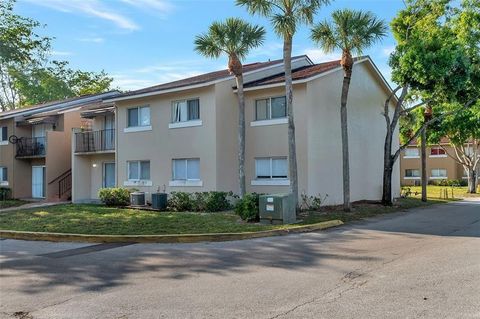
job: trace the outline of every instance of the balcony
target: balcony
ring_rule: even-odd
[[[81,132],[75,133],[75,153],[95,153],[102,152],[106,153],[115,151],[115,129],[108,129],[104,130],[94,131]]]
[[[16,144],[16,158],[29,158],[44,157],[46,153],[46,137],[40,137],[28,138],[22,137],[24,138],[19,138]]]

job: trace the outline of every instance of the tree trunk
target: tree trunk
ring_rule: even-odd
[[[239,144],[238,153],[238,171],[240,198],[243,198],[246,192],[245,173],[245,104],[243,86],[243,75],[241,74],[236,76],[237,90],[238,104],[239,108],[238,129],[238,146]]]
[[[387,125],[387,132],[385,140],[384,149],[384,164],[383,181],[383,185],[382,204],[386,206],[390,206],[393,204],[392,199],[392,178],[393,164],[391,152],[392,152],[392,137],[393,135],[389,125]]]
[[[342,60],[347,60],[347,65],[343,65],[344,69],[344,76],[341,95],[341,106],[340,110],[341,116],[341,127],[342,149],[343,175],[343,189],[344,211],[348,212],[351,210],[350,195],[350,185],[349,162],[349,149],[348,132],[347,109],[347,105],[348,95],[352,72],[353,63],[353,59],[348,59],[349,54],[344,52]],[[352,63],[351,65],[348,63]]]
[[[285,77],[286,99],[286,103],[288,122],[288,134],[289,166],[290,190],[293,194],[295,199],[297,210],[298,208],[298,193],[299,195],[298,186],[297,164],[296,153],[296,147],[295,130],[293,106],[293,93],[292,74],[291,65],[292,43],[292,37],[287,35],[284,39],[283,55],[284,61]]]
[[[421,171],[422,193],[421,200],[424,202],[428,201],[427,200],[427,182],[428,184],[427,177],[426,156],[426,128],[422,128],[421,139]]]
[[[475,170],[469,170],[468,175],[468,193],[474,194],[476,193],[477,185],[477,174]]]

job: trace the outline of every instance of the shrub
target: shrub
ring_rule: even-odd
[[[98,195],[101,201],[107,206],[125,206],[129,205],[130,201],[130,191],[125,188],[103,188],[99,190]]]
[[[301,201],[302,201],[300,206],[301,210],[305,210],[316,211],[320,210],[320,209],[322,205],[328,197],[328,194],[322,197],[320,194],[317,196],[309,196],[304,192],[302,192],[301,197]]]
[[[173,211],[181,212],[188,211],[192,211],[193,209],[193,202],[191,194],[186,192],[172,192],[169,199],[168,200],[167,205],[167,209]]]
[[[11,194],[11,190],[10,188],[2,187],[0,189],[0,200],[6,200],[10,199]]]
[[[259,221],[259,194],[255,193],[247,194],[242,198],[238,200],[235,206],[235,211],[243,220],[248,221]]]
[[[233,192],[227,192],[211,191],[209,192],[197,192],[193,193],[181,192],[172,192],[168,201],[168,209],[172,211],[178,211],[176,212],[184,211],[207,212],[214,212],[223,211],[233,208],[229,199],[234,197]]]

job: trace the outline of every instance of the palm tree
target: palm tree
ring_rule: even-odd
[[[298,206],[298,182],[296,152],[295,130],[293,108],[293,90],[291,65],[292,45],[293,37],[296,32],[299,25],[304,24],[311,24],[313,21],[313,16],[322,4],[329,4],[330,0],[236,0],[237,5],[246,6],[249,14],[258,14],[269,18],[277,35],[283,38],[283,55],[285,74],[286,98],[286,102],[288,121],[289,172],[290,182],[290,190],[293,194]]]
[[[264,28],[256,25],[252,25],[238,18],[229,18],[222,22],[215,22],[211,24],[207,33],[196,36],[195,41],[195,50],[199,53],[210,58],[218,58],[223,54],[228,55],[228,71],[236,77],[238,105],[239,109],[238,130],[238,141],[239,145],[238,154],[238,165],[240,198],[244,196],[246,192],[245,177],[245,104],[243,86],[243,66],[241,61],[245,58],[250,50],[259,46],[263,43],[266,33]]]
[[[344,71],[340,110],[341,116],[341,125],[343,168],[343,185],[344,207],[344,211],[350,211],[351,207],[350,200],[350,185],[349,162],[348,137],[347,112],[347,101],[349,89],[353,68],[354,60],[352,56],[352,50],[360,56],[363,50],[371,46],[385,36],[388,30],[385,22],[377,18],[373,13],[345,9],[334,11],[332,15],[333,23],[326,21],[318,23],[313,27],[311,37],[325,52],[332,52],[338,49],[342,51],[341,65]]]

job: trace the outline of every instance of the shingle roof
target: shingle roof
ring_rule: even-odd
[[[292,77],[293,81],[296,81],[306,79],[329,71],[340,67],[340,60],[331,61],[302,67],[292,70]],[[285,81],[285,76],[283,72],[279,74],[275,75],[261,79],[256,81],[250,82],[244,85],[245,88],[267,85],[271,84],[282,83]],[[359,57],[354,60],[358,61],[367,57]]]
[[[41,113],[52,110],[61,110],[88,104],[102,101],[103,99],[112,97],[117,95],[120,93],[117,91],[110,91],[102,93],[91,94],[59,100],[51,101],[44,103],[31,106],[8,111],[4,112],[0,112],[0,119],[11,118],[25,113],[31,115]]]
[[[166,90],[184,87],[193,85],[197,85],[206,83],[230,77],[234,77],[228,72],[227,68],[223,70],[211,72],[188,78],[145,88],[128,92],[115,97],[118,98],[137,95],[147,93],[156,92],[160,92]],[[283,59],[274,60],[265,62],[259,62],[248,64],[243,65],[243,71],[248,72],[253,71],[267,67],[277,64],[283,63]],[[306,56],[304,55],[292,57],[292,59],[298,59]]]

